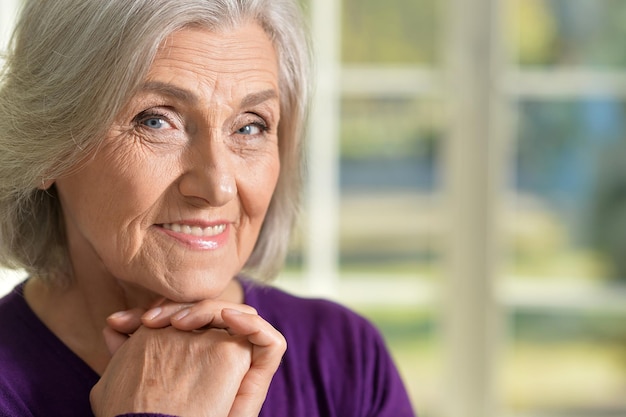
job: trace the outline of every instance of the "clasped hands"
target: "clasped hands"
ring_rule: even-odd
[[[258,416],[272,378],[286,349],[286,342],[283,336],[249,306],[213,300],[206,300],[191,305],[171,302],[166,302],[147,311],[136,309],[116,313],[108,318],[104,336],[112,358],[100,380],[91,391],[91,406],[96,417],[111,417],[127,413],[158,413],[186,417],[245,417]]]

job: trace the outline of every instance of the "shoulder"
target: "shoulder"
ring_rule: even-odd
[[[90,410],[89,400],[89,392],[99,376],[61,342],[39,319],[30,308],[23,295],[23,287],[21,283],[10,293],[0,300],[0,377],[0,415],[49,415],[48,410],[54,410],[50,414],[59,415],[56,411],[64,410],[63,415],[70,416],[86,415],[84,410]],[[72,404],[71,412],[67,410],[67,404]]]
[[[28,327],[31,323],[30,316],[30,310],[24,298],[23,291],[23,283],[18,285],[10,292],[0,299],[0,340],[3,340],[2,346],[9,340],[14,339],[24,333],[24,325]]]
[[[32,391],[26,374],[37,371],[31,364],[31,357],[28,353],[34,344],[29,338],[32,324],[28,318],[28,307],[23,297],[22,283],[0,299],[0,370],[0,392],[0,415],[26,415],[27,405],[29,398],[22,394]]]
[[[288,353],[303,361],[309,361],[315,357],[317,366],[333,367],[339,363],[358,365],[380,363],[380,357],[388,357],[386,345],[379,331],[369,320],[352,310],[336,302],[318,298],[306,298],[290,294],[274,287],[245,283],[246,303],[257,309],[260,315],[285,336],[288,344]]]
[[[352,310],[333,301],[295,296],[273,287],[244,283],[246,302],[257,309],[258,313],[286,336],[288,348],[282,364],[272,383],[272,388],[268,398],[268,407],[283,400],[287,391],[292,401],[304,404],[309,416],[357,416],[376,415],[382,417],[404,417],[413,416],[409,400],[393,360],[379,331],[370,321]],[[296,413],[290,415],[306,415]]]
[[[33,360],[37,358],[39,343],[38,334],[40,334],[39,323],[25,301],[23,294],[23,284],[20,284],[0,300],[0,368],[4,370],[0,375],[0,383],[11,383],[11,379],[17,375],[38,371],[32,367]],[[10,380],[8,376],[12,375]]]

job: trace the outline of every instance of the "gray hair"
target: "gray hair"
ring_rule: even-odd
[[[290,234],[299,206],[302,177],[302,138],[309,98],[309,46],[300,12],[293,0],[28,0],[18,22],[0,80],[0,263],[11,268],[23,268],[29,273],[50,279],[70,272],[62,213],[54,187],[46,191],[42,185],[48,179],[57,178],[75,168],[104,138],[107,128],[131,97],[145,77],[160,44],[171,33],[189,26],[201,26],[216,31],[234,27],[245,21],[254,21],[261,25],[274,44],[278,55],[281,119],[278,130],[281,170],[277,186],[256,245],[244,269],[258,278],[269,279],[276,274],[284,262]]]

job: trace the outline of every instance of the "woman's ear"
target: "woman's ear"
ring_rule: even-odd
[[[47,179],[47,180],[42,178],[41,183],[38,187],[38,189],[43,190],[47,190],[54,184],[55,180],[53,179]]]

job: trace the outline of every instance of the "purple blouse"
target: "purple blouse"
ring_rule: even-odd
[[[366,319],[331,301],[295,297],[272,287],[261,286],[242,280],[246,303],[256,308],[260,315],[277,328],[287,339],[288,349],[273,380],[259,417],[411,417],[415,416],[401,379],[378,331]],[[70,350],[36,317],[23,298],[23,283],[0,301],[0,417],[55,416],[78,417],[93,416],[89,401],[89,394],[99,377],[91,368]],[[128,414],[127,416],[158,416],[155,414]]]

